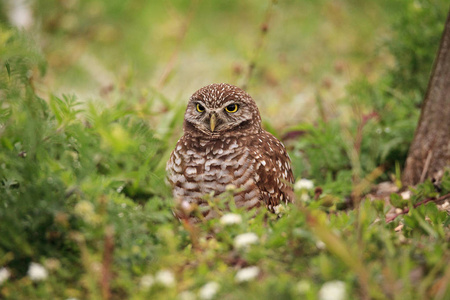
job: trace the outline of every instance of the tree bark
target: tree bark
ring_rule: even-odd
[[[402,178],[403,185],[415,185],[423,181],[427,178],[439,180],[442,176],[445,168],[450,167],[450,11],[449,11],[438,51],[424,101],[422,105],[421,114],[414,138],[409,150],[408,156]]]

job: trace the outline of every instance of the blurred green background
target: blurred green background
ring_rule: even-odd
[[[248,92],[256,99],[264,117],[279,129],[306,120],[311,121],[317,118],[316,98],[321,96],[327,113],[337,114],[336,102],[345,95],[345,85],[357,78],[366,78],[372,82],[381,76],[386,67],[394,65],[392,56],[384,45],[392,36],[390,25],[402,10],[415,9],[406,1],[255,1],[138,1],[96,1],[62,0],[58,1],[3,1],[1,18],[4,22],[13,21],[19,3],[24,3],[21,10],[30,9],[26,28],[34,38],[48,63],[46,75],[39,86],[41,94],[76,93],[80,99],[105,98],[109,92],[130,89],[141,91],[156,90],[170,99],[184,105],[191,94],[200,87],[215,82],[226,82],[247,87]],[[249,77],[250,64],[256,65]]]

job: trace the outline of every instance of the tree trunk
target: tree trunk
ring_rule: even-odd
[[[424,101],[422,107],[421,114],[414,138],[409,150],[408,156],[402,178],[403,185],[415,185],[429,178],[438,180],[442,177],[444,169],[450,166],[450,11],[446,21],[440,45],[434,65]]]

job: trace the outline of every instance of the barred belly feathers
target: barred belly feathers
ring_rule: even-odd
[[[216,195],[223,193],[229,185],[235,186],[237,191],[234,196],[236,206],[250,209],[261,206],[265,206],[271,211],[282,202],[291,202],[293,198],[292,184],[294,180],[290,163],[290,159],[283,144],[272,135],[262,129],[259,111],[254,100],[244,91],[237,87],[224,83],[209,85],[200,89],[191,96],[185,113],[184,124],[184,134],[177,143],[167,164],[168,180],[172,186],[175,200],[198,204],[202,208],[203,214],[207,220],[216,216],[214,211],[208,208],[208,204],[203,196],[212,192]],[[190,216],[177,215],[183,219]]]

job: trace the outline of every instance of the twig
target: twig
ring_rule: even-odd
[[[170,58],[159,80],[157,85],[157,89],[160,90],[165,84],[169,76],[173,70],[175,66],[178,56],[183,44],[189,28],[198,6],[200,0],[192,2],[189,12],[188,16],[181,29],[180,34],[178,38],[176,47],[172,53]]]
[[[353,108],[355,115],[360,116],[360,120],[355,134],[353,135],[350,129],[348,128],[344,131],[349,141],[353,140],[353,143],[348,145],[348,154],[352,168],[352,179],[353,191],[351,197],[352,203],[354,207],[358,207],[358,205],[361,200],[361,194],[363,190],[367,185],[367,181],[363,182],[367,178],[361,178],[361,147],[363,139],[364,128],[370,120],[378,117],[378,113],[374,112],[368,114],[364,114],[360,113],[360,107],[355,105]],[[369,176],[373,178],[373,180],[380,176],[385,166],[380,166],[373,171]]]
[[[424,182],[425,178],[425,177],[428,172],[429,167],[433,152],[431,149],[428,152],[427,156],[423,169],[420,179],[420,183]]]
[[[354,207],[358,207],[358,205],[361,199],[361,195],[362,195],[364,190],[368,188],[376,179],[382,175],[385,169],[385,165],[380,165],[372,171],[366,176],[357,183],[354,183],[353,191],[352,191],[351,195],[352,203]]]
[[[440,279],[435,282],[431,288],[432,295],[436,297],[433,299],[443,299],[445,298],[445,294],[448,289],[449,284],[450,280],[450,267],[448,264],[445,269],[444,274]],[[444,266],[446,260],[448,263],[448,254],[445,261],[444,259]],[[444,258],[445,260],[445,255]]]
[[[363,130],[365,126],[370,120],[375,118],[375,119],[379,118],[379,116],[377,112],[371,112],[373,113],[361,115],[363,116],[362,117],[360,123],[358,124],[357,131],[354,143],[354,147],[358,154],[359,153],[360,153],[362,141],[363,139]]]
[[[182,224],[186,231],[188,231],[191,241],[193,249],[197,251],[200,250],[199,239],[198,232],[198,228],[192,223],[191,223],[189,219],[181,219]]]
[[[425,204],[429,202],[435,202],[437,203],[445,200],[450,199],[450,193],[437,198],[437,199],[433,197],[432,198],[428,198],[413,205],[413,208],[417,208],[417,207]],[[410,210],[410,208],[408,207],[404,209],[403,208],[402,212],[396,214],[386,219],[386,223],[390,223],[391,222],[396,218],[401,215],[407,214]]]
[[[100,282],[102,295],[102,299],[107,300],[111,298],[110,279],[111,281],[111,269],[113,257],[114,245],[114,230],[112,226],[108,226],[105,230],[104,245],[101,280]]]
[[[258,39],[256,42],[256,46],[253,52],[253,56],[249,62],[247,75],[243,84],[241,85],[244,90],[247,88],[253,74],[254,70],[256,67],[256,63],[260,53],[263,47],[265,38],[267,35],[269,28],[269,24],[272,13],[273,4],[277,1],[273,0],[270,0],[264,19],[260,27],[260,34]]]
[[[328,123],[328,120],[324,107],[323,99],[319,92],[318,92],[315,98],[320,117],[325,124]]]

